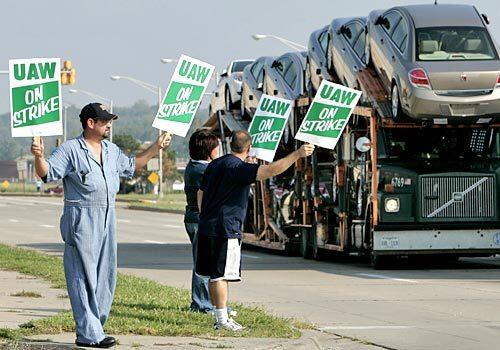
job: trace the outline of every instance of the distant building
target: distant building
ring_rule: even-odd
[[[0,181],[13,181],[14,179],[18,179],[18,177],[17,162],[13,160],[8,160],[6,161],[0,161]]]

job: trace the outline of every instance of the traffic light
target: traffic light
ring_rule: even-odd
[[[74,68],[72,68],[72,62],[68,60],[64,60],[66,61],[63,61],[63,67],[61,71],[61,84],[64,85],[72,85],[75,83],[76,79],[76,72]]]

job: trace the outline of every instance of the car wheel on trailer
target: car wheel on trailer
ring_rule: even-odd
[[[225,92],[225,98],[226,110],[232,110],[234,108],[233,103],[231,98],[231,94],[229,88],[230,87],[226,87]]]
[[[399,89],[397,85],[397,84],[394,83],[392,87],[391,96],[391,115],[393,120],[396,121],[400,121],[405,118],[404,117],[404,113],[401,106],[400,99]]]

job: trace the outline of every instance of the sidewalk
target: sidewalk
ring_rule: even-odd
[[[374,350],[382,348],[342,338],[333,334],[312,330],[304,330],[301,338],[297,340],[265,338],[234,338],[202,337],[157,337],[151,336],[117,335],[120,344],[115,349],[194,349],[198,350],[203,349],[286,349],[309,350],[313,349],[324,350]],[[51,288],[50,284],[41,280],[15,272],[0,270],[0,328],[16,328],[20,325],[34,319],[52,316],[64,310],[70,310],[69,301],[64,290]],[[63,349],[77,349],[74,343],[75,335],[71,333],[52,335],[39,335],[31,337],[18,344],[6,342],[0,339],[0,349],[30,349],[56,350]],[[41,297],[19,296],[11,296],[21,292],[25,294],[30,292],[37,293]]]

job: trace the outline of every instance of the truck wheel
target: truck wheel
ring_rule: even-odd
[[[384,269],[389,269],[394,266],[395,261],[395,257],[393,256],[381,255],[376,255],[372,253],[371,254],[371,265],[375,270]]]
[[[317,243],[316,226],[316,224],[312,230],[311,229],[312,240],[311,238],[312,244],[312,250],[311,248],[312,254],[312,258],[318,261],[324,260],[326,255],[323,249],[319,248]]]
[[[304,229],[303,228],[301,235],[301,254],[304,259],[311,259],[312,257],[311,246],[309,242],[309,234],[308,230]]]

